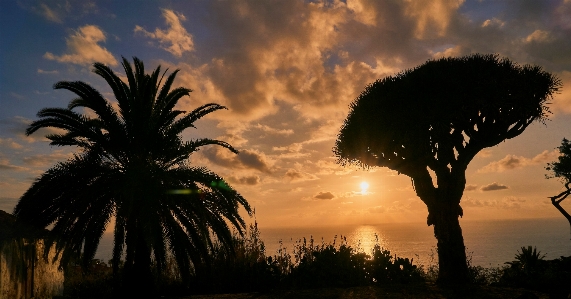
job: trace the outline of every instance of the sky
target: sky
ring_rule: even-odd
[[[551,115],[546,124],[534,123],[520,136],[480,152],[467,168],[467,185],[461,202],[466,220],[564,217],[550,204],[548,197],[565,190],[560,181],[545,178],[547,163],[557,159],[557,148],[564,137],[571,138],[571,0],[492,1],[488,0],[382,1],[371,0],[291,1],[72,1],[17,0],[0,2],[0,209],[11,212],[20,197],[45,170],[69,158],[76,148],[52,147],[44,137],[48,129],[25,137],[24,130],[41,108],[64,107],[75,97],[71,92],[52,89],[53,84],[63,80],[88,82],[112,102],[114,97],[103,79],[91,72],[92,62],[103,62],[122,75],[121,57],[142,59],[149,71],[160,65],[170,70],[181,69],[174,84],[194,89],[190,96],[182,99],[177,108],[188,111],[206,103],[216,102],[229,108],[215,112],[196,122],[197,129],[184,131],[184,139],[208,137],[226,141],[241,151],[238,155],[216,146],[205,147],[190,157],[191,164],[207,167],[223,177],[250,202],[260,227],[352,225],[426,221],[427,209],[413,191],[410,178],[385,168],[363,169],[338,165],[332,151],[339,130],[349,110],[349,105],[369,83],[441,57],[496,53],[520,64],[535,64],[556,75],[563,82],[563,89],[550,102]],[[364,181],[370,186],[365,190],[360,186]],[[571,201],[562,204],[571,211]]]

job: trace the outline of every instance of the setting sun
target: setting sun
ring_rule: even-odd
[[[361,182],[360,186],[361,190],[361,194],[367,194],[367,191],[369,187],[369,184],[366,182]]]

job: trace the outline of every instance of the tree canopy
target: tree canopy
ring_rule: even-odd
[[[241,233],[245,225],[238,208],[243,207],[248,214],[253,213],[248,202],[219,176],[203,167],[193,166],[190,162],[190,155],[206,145],[218,145],[237,153],[227,142],[209,139],[182,140],[181,133],[188,128],[194,128],[195,121],[212,112],[226,108],[214,103],[206,104],[188,112],[176,109],[176,104],[182,97],[190,94],[191,90],[183,87],[172,88],[178,69],[167,76],[160,66],[146,75],[143,62],[134,57],[134,69],[126,58],[122,63],[126,77],[125,82],[108,67],[100,63],[94,64],[94,73],[102,77],[112,89],[116,102],[108,100],[98,91],[86,83],[79,81],[63,81],[55,84],[54,89],[66,89],[78,95],[66,108],[44,108],[38,114],[39,119],[31,123],[26,132],[27,136],[46,127],[62,129],[63,133],[46,135],[55,146],[75,146],[79,149],[71,159],[57,164],[38,178],[20,199],[14,211],[17,217],[40,227],[53,225],[47,245],[54,244],[62,256],[62,264],[80,255],[87,266],[95,254],[102,235],[114,219],[113,269],[117,272],[121,257],[125,253],[125,275],[141,279],[130,279],[134,285],[149,283],[151,260],[161,272],[166,263],[168,253],[173,255],[183,276],[190,274],[195,263],[201,263],[206,260],[215,238],[231,251],[232,247],[231,226]],[[79,108],[90,110],[89,115],[75,112]]]
[[[376,81],[368,86],[350,106],[350,112],[339,134],[334,150],[341,163],[357,163],[369,166],[385,166],[410,176],[423,171],[428,167],[438,174],[449,172],[449,168],[454,166],[465,167],[480,149],[496,145],[502,141],[519,135],[535,120],[544,121],[550,112],[545,102],[557,91],[560,84],[559,80],[537,66],[520,66],[507,59],[501,59],[496,55],[472,55],[460,58],[446,58],[429,61],[413,69]]]
[[[386,167],[411,177],[417,195],[428,207],[427,225],[435,225],[435,235],[438,241],[441,280],[465,279],[467,271],[463,240],[457,217],[464,215],[460,203],[466,183],[465,171],[470,162],[480,150],[496,145],[505,140],[519,136],[533,121],[545,121],[549,114],[547,102],[558,90],[561,85],[559,79],[537,66],[526,65],[521,66],[507,59],[492,55],[475,54],[458,58],[443,58],[429,61],[415,68],[373,82],[351,103],[349,113],[340,131],[333,150],[340,164],[357,164],[367,167]],[[435,185],[430,170],[435,174]]]

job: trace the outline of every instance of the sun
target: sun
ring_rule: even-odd
[[[366,182],[361,182],[360,186],[361,190],[361,194],[367,194],[367,191],[369,187],[369,184]]]

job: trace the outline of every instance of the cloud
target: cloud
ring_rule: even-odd
[[[382,206],[376,206],[368,208],[369,213],[375,213],[373,214],[379,213],[383,213],[387,211],[386,207]]]
[[[481,192],[482,191],[492,191],[509,189],[509,187],[505,185],[499,184],[496,182],[480,187]]]
[[[82,27],[81,27],[66,39],[67,49],[67,54],[65,54],[58,56],[48,52],[44,53],[44,58],[51,60],[55,60],[62,63],[70,63],[82,65],[87,65],[98,62],[115,66],[119,63],[107,49],[98,44],[106,40],[105,33],[98,27],[94,25],[87,25]]]
[[[37,71],[38,74],[57,74],[60,73],[56,70],[49,71],[43,70],[38,68]]]
[[[483,22],[481,26],[482,27],[498,27],[500,28],[504,26],[505,24],[505,22],[500,19],[496,18],[491,18],[493,19],[488,19]]]
[[[418,1],[410,0],[405,2],[407,3],[406,14],[415,20],[415,34],[416,38],[421,39],[429,38],[437,36],[444,36],[447,32],[451,19],[456,11],[462,4],[464,0],[447,0],[425,1]]]
[[[467,191],[472,191],[477,190],[477,185],[467,184],[469,185],[466,185],[464,190]]]
[[[231,183],[245,185],[258,185],[260,182],[260,177],[256,175],[251,175],[253,176],[244,176],[240,177],[232,176],[228,176],[226,179]]]
[[[328,191],[321,191],[309,197],[302,197],[301,200],[304,201],[309,201],[328,200],[332,200],[338,197],[332,192]]]
[[[33,167],[43,167],[41,168],[49,167],[53,165],[57,162],[62,162],[68,160],[71,156],[71,154],[62,152],[54,152],[54,153],[43,155],[34,155],[23,158],[24,164]]]
[[[520,198],[512,196],[508,196],[501,199],[487,200],[480,200],[469,197],[463,197],[461,203],[463,207],[488,208],[516,209],[520,209],[521,207],[527,200]]]
[[[59,14],[59,13],[54,10],[53,10],[44,3],[41,3],[40,6],[40,11],[43,17],[44,16],[47,20],[58,23],[63,23],[63,22]]]
[[[218,165],[230,168],[245,169],[253,169],[265,173],[272,173],[271,164],[274,164],[266,157],[265,153],[261,153],[256,150],[241,150],[239,154],[235,154],[224,148],[216,147],[209,147],[201,150],[202,155],[212,162]]]
[[[11,163],[8,159],[0,157],[0,171],[25,171],[29,170],[27,168],[11,164]]]
[[[559,94],[555,95],[553,103],[551,106],[552,110],[555,112],[571,113],[571,88],[569,88],[571,85],[571,71],[564,71],[557,73],[558,77],[561,81],[564,87],[560,92]]]
[[[511,155],[507,155],[499,161],[492,162],[478,170],[477,173],[503,172],[507,170],[511,170],[520,168],[531,165],[535,165],[549,162],[555,160],[559,155],[558,150],[549,151],[545,150],[539,154],[532,158],[527,158],[520,156]]]
[[[553,41],[554,39],[549,32],[542,30],[537,29],[532,33],[527,36],[524,40],[525,43],[537,42],[538,43],[544,43]]]
[[[165,18],[168,28],[167,30],[163,30],[156,28],[154,32],[149,32],[137,24],[134,30],[135,33],[140,32],[144,35],[158,40],[161,45],[161,48],[169,52],[177,57],[181,57],[184,52],[189,52],[194,50],[194,45],[192,37],[182,25],[181,22],[186,20],[185,16],[181,13],[176,12],[168,9],[163,9],[163,17]]]
[[[272,128],[266,125],[262,125],[258,123],[258,124],[252,126],[252,128],[256,128],[266,133],[274,135],[283,135],[287,136],[292,134],[295,132],[291,129],[278,129]]]
[[[302,181],[315,180],[319,179],[317,176],[291,168],[292,169],[288,169],[284,175],[284,177],[287,181],[292,182],[298,182]]]
[[[327,200],[331,200],[335,198],[336,196],[331,192],[319,192],[313,196],[314,199]]]
[[[12,140],[14,139],[10,138],[5,138],[7,139],[0,138],[0,147],[6,147],[12,149],[22,149],[23,147],[22,145]]]

